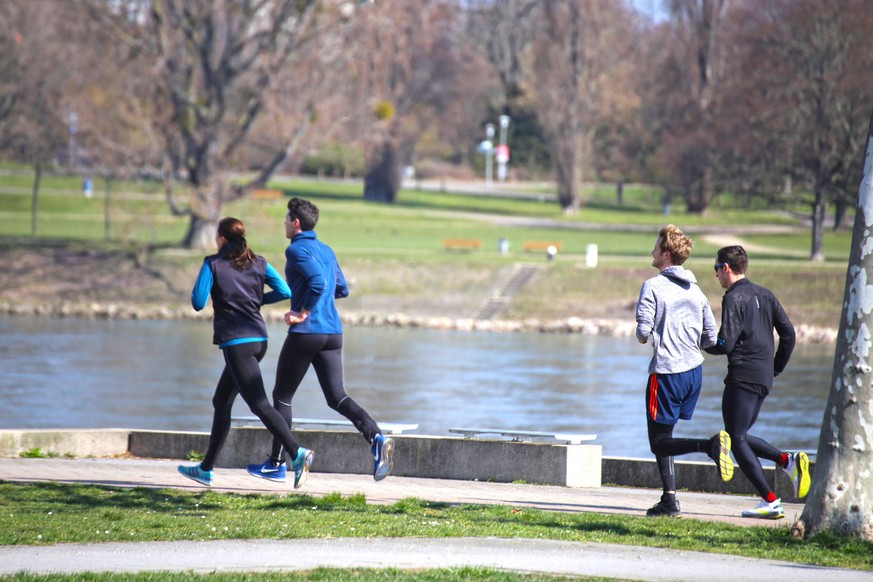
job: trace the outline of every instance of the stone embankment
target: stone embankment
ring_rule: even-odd
[[[341,314],[346,325],[357,326],[415,328],[468,331],[557,333],[616,336],[633,336],[635,324],[632,320],[571,317],[559,320],[482,320],[467,318],[455,319],[443,317],[430,317],[401,314],[382,314],[351,312]],[[0,303],[0,315],[21,316],[76,317],[102,319],[208,320],[213,316],[210,308],[196,313],[189,308],[176,308],[163,306],[147,307],[131,304],[65,303],[45,305],[29,305]],[[798,342],[814,344],[836,343],[837,329],[797,325]],[[266,321],[282,323],[283,312],[275,309],[264,309]]]

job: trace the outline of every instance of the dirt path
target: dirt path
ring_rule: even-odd
[[[741,238],[736,234],[715,233],[717,234],[706,234],[702,236],[702,240],[714,246],[721,247],[732,245],[741,245],[749,252],[773,255],[782,255],[801,258],[807,258],[810,254],[804,251],[783,249],[750,243]]]

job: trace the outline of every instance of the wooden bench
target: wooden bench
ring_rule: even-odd
[[[523,247],[524,252],[542,251],[546,251],[550,246],[554,246],[558,251],[562,250],[562,246],[563,246],[561,242],[543,241],[525,241]]]
[[[529,441],[535,438],[548,438],[562,443],[571,444],[581,444],[582,442],[591,441],[596,439],[596,435],[586,434],[557,433],[538,431],[512,430],[485,428],[453,428],[448,430],[451,433],[461,434],[466,438],[471,438],[478,437],[482,435],[498,435],[506,437],[510,437],[513,441]]]
[[[482,246],[482,241],[478,239],[455,239],[452,238],[444,240],[444,250],[469,250],[471,251],[480,249]]]
[[[303,418],[294,418],[292,422],[292,428],[302,428],[308,426],[323,426],[341,428],[354,428],[354,426],[349,420],[335,420]],[[418,430],[418,424],[404,423],[378,423],[380,428],[387,434],[401,434],[406,431]],[[234,416],[231,420],[239,426],[261,425],[260,419],[255,416]]]
[[[273,200],[281,198],[283,193],[281,190],[275,189],[257,189],[252,192],[252,198],[262,200]]]

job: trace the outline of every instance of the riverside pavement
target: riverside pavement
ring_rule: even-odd
[[[474,565],[517,571],[570,575],[602,576],[640,580],[830,580],[873,580],[873,572],[850,570],[706,553],[603,544],[519,539],[479,538],[428,539],[358,538],[350,539],[251,540],[85,544],[61,544],[50,546],[0,546],[0,576],[25,570],[36,573],[172,571],[223,572],[307,570],[321,566],[417,569]],[[398,477],[391,477],[377,484],[369,475],[313,473],[299,493],[320,496],[337,492],[343,495],[363,494],[371,504],[390,504],[409,497],[449,503],[498,504],[555,511],[608,513],[640,516],[659,499],[660,491],[619,487],[581,488]],[[0,459],[0,480],[12,482],[38,482],[85,483],[121,487],[140,486],[200,491],[203,487],[177,474],[178,460],[102,459]],[[746,526],[786,527],[801,515],[802,504],[785,504],[786,519],[776,521],[743,519],[739,513],[757,504],[756,497],[679,492],[684,518],[723,522]],[[241,493],[295,494],[290,483],[280,484],[252,478],[242,469],[217,468],[214,490]]]

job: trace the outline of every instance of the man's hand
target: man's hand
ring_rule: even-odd
[[[304,322],[308,317],[311,311],[303,309],[299,312],[291,311],[285,314],[284,319],[287,325],[293,325],[298,324]]]

